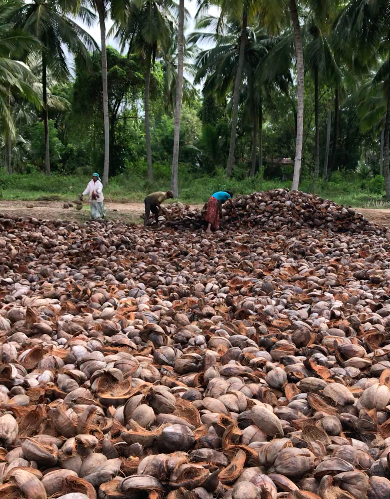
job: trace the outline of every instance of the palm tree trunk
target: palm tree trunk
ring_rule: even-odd
[[[145,123],[146,152],[147,159],[148,173],[148,180],[153,181],[154,177],[153,172],[152,157],[151,148],[150,125],[149,102],[150,89],[151,67],[151,58],[152,54],[149,48],[146,55],[146,64],[145,87],[144,101]]]
[[[320,151],[319,121],[319,75],[318,66],[319,65],[315,64],[314,71],[315,96],[315,157],[314,180],[313,191],[315,194],[317,190],[317,186],[319,175]]]
[[[380,153],[379,168],[379,172],[383,177],[383,165],[384,147],[384,138],[385,128],[382,124],[380,140]]]
[[[387,101],[387,109],[385,122],[384,141],[384,160],[383,169],[385,182],[385,186],[386,198],[390,199],[390,184],[389,161],[389,150],[390,128],[390,94]]]
[[[259,150],[259,173],[262,179],[263,175],[263,113],[262,102],[262,98],[260,98],[259,111],[259,130],[258,134]]]
[[[102,75],[103,97],[103,109],[104,131],[104,155],[103,178],[103,184],[105,187],[108,183],[109,171],[109,153],[110,141],[108,99],[108,86],[107,63],[106,34],[104,2],[102,0],[96,2],[97,9],[99,17],[100,32],[101,38],[101,53]]]
[[[334,118],[333,137],[332,152],[331,167],[328,171],[328,178],[330,178],[331,171],[335,171],[336,161],[336,156],[338,136],[339,108],[339,90],[337,89],[335,90],[334,111]]]
[[[7,158],[6,166],[6,170],[8,174],[11,174],[12,172],[12,139],[11,134],[8,134],[8,135],[6,139],[6,145],[5,143],[7,154],[6,158]]]
[[[229,153],[226,171],[227,178],[231,176],[233,169],[235,157],[235,143],[236,139],[238,114],[239,98],[244,61],[245,49],[247,36],[246,32],[248,20],[247,6],[245,5],[243,12],[242,23],[242,27],[240,41],[240,46],[238,64],[235,80],[233,99],[233,112],[231,134]]]
[[[43,103],[43,117],[44,127],[45,149],[45,171],[47,175],[51,175],[50,154],[49,129],[48,109],[47,100],[47,63],[45,54],[42,54],[42,81]]]
[[[331,111],[329,108],[327,115],[327,129],[326,144],[325,155],[323,173],[323,179],[327,179],[328,162],[329,158],[330,143],[331,129]]]
[[[5,139],[5,160],[6,172],[9,174],[13,173],[12,172],[12,135],[10,130],[8,130]],[[7,107],[9,112],[11,113],[11,97],[9,94],[7,101]]]
[[[253,117],[253,135],[252,156],[252,160],[251,167],[249,175],[250,177],[254,177],[256,172],[257,146],[257,137],[258,139],[257,131],[258,119],[256,111],[256,107],[254,105],[253,110],[254,108]]]
[[[178,43],[178,70],[176,94],[174,140],[171,187],[173,194],[176,199],[178,196],[178,169],[180,134],[181,107],[182,101],[183,73],[184,36],[184,15],[185,11],[184,4],[184,0],[180,0],[179,7]]]
[[[304,69],[303,52],[301,32],[296,2],[295,0],[289,0],[290,9],[290,13],[293,25],[295,38],[295,47],[297,63],[297,126],[296,145],[294,169],[293,181],[292,186],[292,190],[298,190],[299,184],[302,159],[303,136],[304,114]]]
[[[8,139],[8,136],[5,140],[4,149],[4,157],[6,169],[6,171],[9,175],[10,171],[9,166],[10,160],[9,162],[10,151]]]

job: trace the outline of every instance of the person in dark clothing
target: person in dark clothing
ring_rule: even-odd
[[[144,201],[145,205],[145,210],[144,225],[146,226],[149,220],[150,212],[155,215],[156,225],[158,225],[158,219],[160,208],[161,203],[170,198],[174,197],[172,191],[162,192],[164,191],[155,192],[150,194],[146,197]]]

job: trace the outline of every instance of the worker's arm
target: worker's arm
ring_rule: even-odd
[[[81,194],[82,196],[88,194],[89,194],[90,190],[90,185],[89,182],[86,188],[82,194]]]
[[[234,210],[236,213],[236,209],[234,204],[232,198],[229,198],[228,201],[233,211]]]
[[[158,204],[159,211],[163,214],[166,214],[167,212],[165,208],[160,204]]]

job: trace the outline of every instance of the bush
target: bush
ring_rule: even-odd
[[[348,171],[343,168],[341,169],[336,171],[331,174],[330,182],[332,182],[335,184],[343,184],[347,181],[352,181],[356,180],[356,176],[354,172],[352,172]]]
[[[361,178],[364,179],[368,179],[373,176],[372,175],[372,171],[371,166],[364,161],[360,160],[355,170],[356,174]]]
[[[380,175],[376,175],[375,177],[371,178],[368,182],[368,190],[373,193],[377,194],[381,194],[385,189],[385,186],[384,177]]]
[[[26,199],[58,198],[71,201],[79,193],[83,191],[91,177],[92,169],[88,168],[84,170],[80,167],[76,175],[62,175],[55,173],[49,176],[39,172],[32,165],[30,174],[7,174],[4,169],[0,170],[0,185],[2,189],[2,195],[4,199]],[[270,180],[265,180],[259,175],[252,178],[246,177],[241,179],[234,176],[227,179],[222,168],[217,169],[215,175],[208,175],[204,173],[195,175],[189,164],[180,164],[179,173],[179,200],[186,203],[202,203],[208,200],[211,194],[219,190],[232,190],[235,195],[244,194],[249,194],[255,191],[265,191],[277,188],[291,188],[291,182],[278,179]],[[146,164],[126,168],[125,173],[110,178],[109,185],[104,191],[107,201],[119,201],[142,202],[146,194],[155,191],[168,190],[170,186],[171,164],[167,162],[155,162],[154,167],[155,180],[150,183],[147,179],[147,169]],[[363,207],[379,199],[384,191],[384,178],[378,175],[370,179],[362,180],[354,173],[350,174],[341,172],[335,172],[332,176],[332,182],[319,181],[317,193],[322,197],[331,199],[341,204]],[[312,192],[312,179],[305,178],[300,185],[300,189],[306,192]]]

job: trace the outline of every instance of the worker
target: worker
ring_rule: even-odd
[[[104,206],[103,202],[104,198],[103,193],[103,187],[98,173],[93,173],[92,179],[89,182],[84,192],[80,196],[80,200],[82,200],[82,196],[88,194],[90,202],[91,210],[91,218],[92,220],[100,218],[104,218],[105,215],[104,210]]]
[[[149,218],[150,212],[155,215],[156,225],[158,225],[158,218],[160,210],[162,209],[160,205],[166,200],[174,197],[172,191],[163,192],[162,190],[158,192],[154,192],[150,194],[146,197],[144,201],[145,205],[145,210],[144,225],[146,226],[148,222]]]
[[[211,233],[211,229],[215,230],[219,230],[219,224],[222,217],[222,205],[228,200],[233,206],[232,201],[233,193],[230,191],[218,191],[211,196],[207,202],[206,209],[204,217],[208,224],[206,231],[207,233]]]

